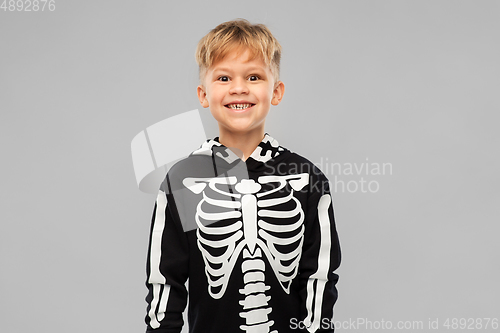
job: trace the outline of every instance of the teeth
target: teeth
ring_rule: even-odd
[[[245,109],[251,106],[253,104],[228,104],[229,108],[234,109]]]

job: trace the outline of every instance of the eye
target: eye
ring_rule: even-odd
[[[260,79],[261,78],[257,75],[251,75],[249,78],[250,81],[255,81]]]
[[[228,82],[229,80],[230,79],[226,76],[219,76],[217,80],[224,82]]]

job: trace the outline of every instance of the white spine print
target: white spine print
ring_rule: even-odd
[[[238,290],[245,298],[239,302],[242,307],[241,317],[245,319],[245,324],[239,328],[249,333],[279,333],[275,330],[270,330],[275,321],[268,319],[272,309],[268,304],[270,297],[264,293],[271,288],[265,284],[265,266],[263,255],[267,258],[283,290],[289,294],[291,282],[297,274],[304,234],[304,214],[299,200],[294,197],[294,191],[299,191],[308,184],[309,178],[307,173],[297,175],[281,176],[262,176],[258,178],[258,183],[250,179],[243,179],[238,183],[236,177],[216,178],[185,178],[183,184],[195,193],[203,193],[203,198],[198,204],[195,217],[197,225],[198,246],[203,256],[210,295],[217,300],[224,295],[230,275],[241,252],[243,253],[242,269],[245,288]],[[288,181],[292,189],[286,196],[268,199],[261,198],[285,188]],[[207,184],[212,191],[227,196],[228,200],[212,199],[204,192]],[[237,219],[229,225],[219,226],[204,225],[201,220],[212,222],[223,221],[227,219]],[[296,204],[292,210],[272,210],[273,206],[287,204],[292,201]],[[225,192],[216,187],[216,184],[235,185],[234,188],[238,193]],[[279,183],[278,187],[266,192],[260,192],[262,184]],[[279,224],[271,223],[270,219],[282,219],[294,219],[293,224]],[[219,208],[220,212],[207,212],[202,209],[202,205]],[[285,253],[279,251],[276,245],[288,245],[288,249],[294,244],[293,248]],[[209,237],[218,237],[214,241]]]
[[[240,329],[250,333],[255,333],[268,332],[275,321],[269,320],[268,315],[273,311],[268,305],[270,297],[264,293],[271,288],[265,285],[264,278],[265,264],[261,257],[262,257],[260,249],[257,249],[252,256],[247,249],[244,249],[243,254],[242,272],[244,273],[244,289],[240,289],[239,292],[246,297],[238,303],[243,307],[243,312],[240,312],[240,316],[245,319],[247,325],[241,325]],[[278,333],[275,330],[270,333]]]

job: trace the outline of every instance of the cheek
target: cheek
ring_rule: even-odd
[[[267,88],[263,88],[258,91],[258,95],[261,102],[270,102],[273,96],[273,92],[271,88],[265,87]]]
[[[215,102],[219,102],[223,99],[224,93],[220,91],[214,90],[213,89],[209,95],[211,101]]]

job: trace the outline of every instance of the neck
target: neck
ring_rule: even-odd
[[[225,131],[220,129],[219,142],[225,146],[229,148],[235,148],[243,153],[243,156],[239,156],[244,162],[250,156],[265,136],[264,128],[258,129],[243,133],[239,132],[233,132]],[[234,152],[237,154],[239,152]]]

